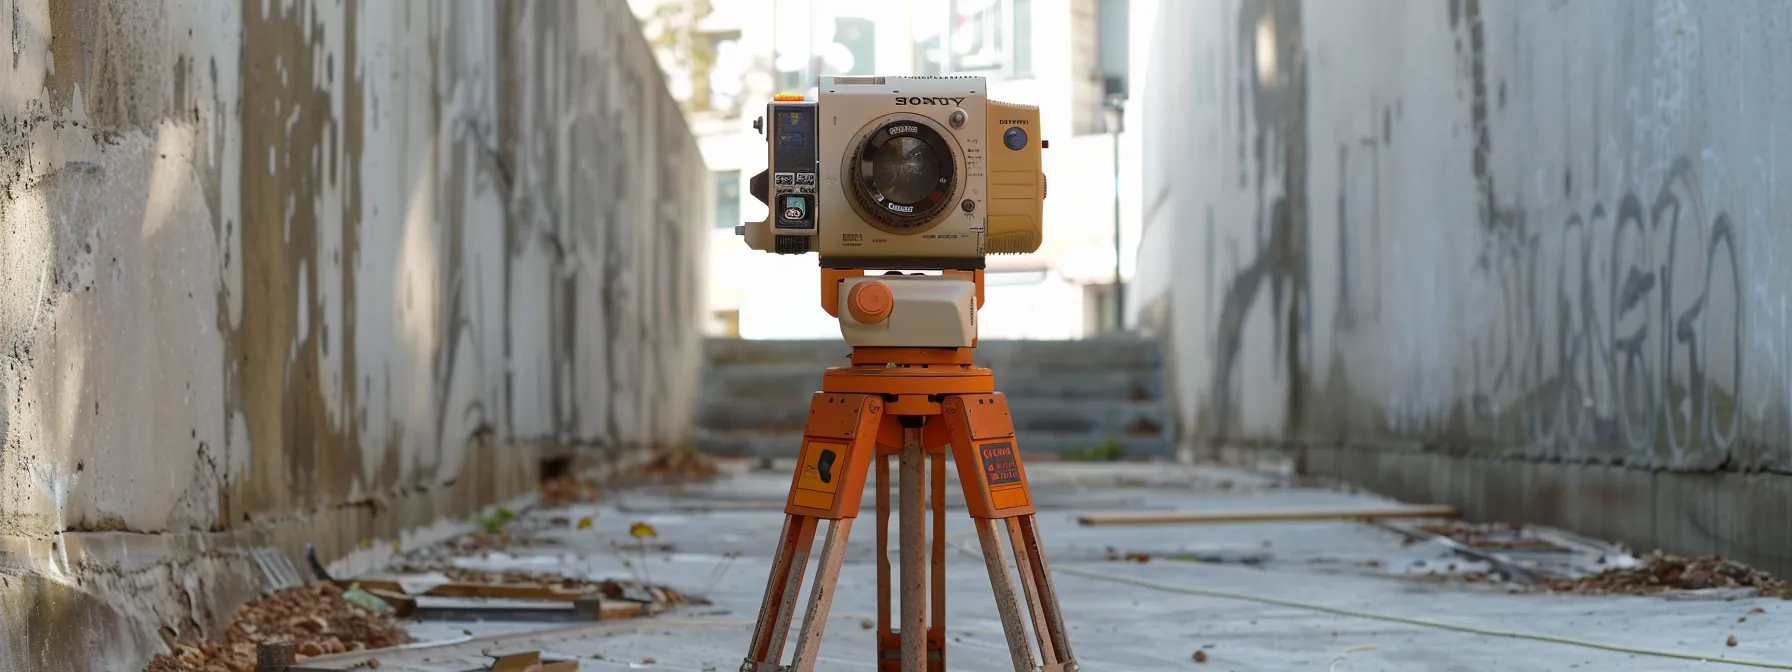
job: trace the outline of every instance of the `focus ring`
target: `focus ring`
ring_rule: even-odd
[[[886,229],[899,232],[926,224],[950,206],[955,188],[957,157],[949,141],[931,120],[918,115],[900,114],[883,121],[857,143],[849,163],[849,186],[863,212]],[[908,175],[878,175],[880,167],[886,171],[902,171]]]

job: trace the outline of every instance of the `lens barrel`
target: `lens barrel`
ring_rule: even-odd
[[[957,159],[952,145],[932,121],[919,115],[899,114],[878,124],[859,144],[849,164],[849,186],[863,210],[885,229],[894,233],[911,233],[934,219],[949,206],[955,186]]]

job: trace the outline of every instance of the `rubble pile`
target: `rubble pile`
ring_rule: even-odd
[[[255,669],[258,643],[291,642],[299,660],[332,653],[391,647],[407,643],[411,640],[392,615],[373,611],[345,600],[342,589],[331,583],[315,582],[310,585],[282,590],[240,607],[233,617],[222,642],[179,644],[172,653],[157,655],[145,672],[201,671],[206,672],[247,672]]]
[[[1658,552],[1641,558],[1641,565],[1633,568],[1615,569],[1573,579],[1552,579],[1546,583],[1551,591],[1597,594],[1643,594],[1675,590],[1695,590],[1725,588],[1753,588],[1756,595],[1764,597],[1792,598],[1792,583],[1748,566],[1716,555],[1687,558]]]
[[[558,507],[574,504],[595,502],[601,500],[601,492],[594,482],[569,476],[561,476],[544,480],[540,487],[540,504],[545,507]]]

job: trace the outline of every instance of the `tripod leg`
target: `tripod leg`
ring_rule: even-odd
[[[795,672],[811,672],[814,668],[821,640],[841,566],[846,545],[853,519],[845,518],[831,522],[818,567],[792,665]]]
[[[877,607],[877,669],[881,672],[895,672],[899,669],[900,655],[900,643],[891,626],[891,565],[889,555],[890,493],[890,457],[882,454],[875,457],[876,488],[877,590],[878,594]]]
[[[923,485],[925,457],[920,438],[921,430],[917,427],[903,429],[904,444],[900,460],[900,551],[901,557],[900,632],[903,672],[924,672],[926,659],[926,630],[924,604],[927,585],[924,509],[925,501]]]
[[[945,583],[945,492],[946,478],[945,469],[946,453],[942,450],[929,453],[932,466],[932,483],[930,499],[933,515],[932,535],[931,596],[932,612],[927,632],[928,672],[945,672],[945,608],[946,604]]]
[[[1044,662],[1043,672],[1074,672],[1079,669],[1071,651],[1056,594],[1040,543],[1033,505],[1004,395],[995,394],[947,396],[941,407],[951,427],[953,450],[965,494],[967,507],[977,525],[1005,629],[1017,669],[1031,669],[1032,659],[1011,578],[1001,556],[997,521],[1002,520],[1012,544],[1034,630]]]
[[[1052,632],[1041,598],[1036,559],[1030,551],[1031,545],[1023,541],[1021,520],[1028,517],[1014,517],[1005,520],[1017,567],[1020,571],[1021,584],[1030,612],[1041,655],[1048,669],[1059,662],[1054,640],[1061,639],[1061,633]]]
[[[1016,672],[1034,672],[1034,660],[1026,636],[1026,627],[1021,618],[1018,600],[1006,560],[1002,553],[995,521],[987,518],[974,518],[998,611]]]
[[[808,557],[820,520],[832,520],[798,645],[794,669],[811,670],[831,602],[852,520],[857,516],[869,461],[875,451],[875,442],[884,402],[875,396],[819,393],[814,396],[799,459],[785,508],[787,516],[747,656],[740,667],[741,672],[784,672],[779,665]]]
[[[1028,558],[1027,562],[1017,561],[1028,581],[1033,584],[1037,597],[1030,600],[1036,622],[1044,622],[1040,637],[1042,647],[1047,646],[1047,634],[1056,654],[1047,653],[1048,666],[1054,656],[1063,664],[1065,672],[1073,672],[1077,669],[1054,584],[1047,564],[1034,515],[1029,514],[1009,519],[1009,526],[1014,536],[1013,541],[1017,556],[1024,553]]]
[[[788,630],[816,527],[817,520],[811,516],[788,514],[775,557],[747,658],[741,672],[777,672]]]
[[[878,659],[883,659],[883,634],[891,633],[891,541],[891,459],[882,454],[874,458],[878,480],[878,650]]]

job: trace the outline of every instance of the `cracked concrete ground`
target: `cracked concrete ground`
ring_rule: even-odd
[[[1513,593],[1508,585],[1439,580],[1430,573],[1477,569],[1434,545],[1408,544],[1394,532],[1350,521],[1134,527],[1079,527],[1077,513],[1138,509],[1270,508],[1375,501],[1370,495],[1279,486],[1271,478],[1216,469],[1165,465],[1029,463],[1048,553],[1082,670],[1106,672],[1156,672],[1180,669],[1282,672],[1287,670],[1378,671],[1749,669],[1719,662],[1744,658],[1792,665],[1792,606],[1781,600],[1744,597],[1733,592],[1685,593],[1643,597]],[[582,670],[734,671],[740,665],[783,518],[778,506],[789,481],[787,465],[759,473],[734,464],[718,481],[698,486],[645,488],[617,493],[600,504],[532,511],[526,516],[540,521],[594,515],[592,529],[547,525],[546,544],[454,559],[459,566],[553,571],[588,576],[629,576],[625,557],[656,581],[710,597],[714,604],[681,608],[651,619],[586,625],[495,623],[415,623],[410,631],[431,645],[381,657],[381,670],[474,670],[494,652],[538,649],[548,656],[577,657]],[[984,567],[969,551],[952,551],[947,560],[949,670],[1011,670]],[[818,670],[873,670],[873,632],[860,626],[876,607],[870,494],[853,532]],[[1704,662],[1448,629],[1444,626],[1529,633],[1710,657]],[[632,521],[648,521],[673,551],[647,554],[612,550],[612,543],[631,544],[627,531]],[[950,508],[947,535],[956,548],[976,538],[961,508]],[[1110,559],[1112,549],[1153,555],[1144,563]],[[1402,621],[1326,612],[1313,607],[1371,612]],[[1190,589],[1257,598],[1270,603],[1187,593]],[[1207,562],[1168,559],[1179,554],[1219,559]]]

